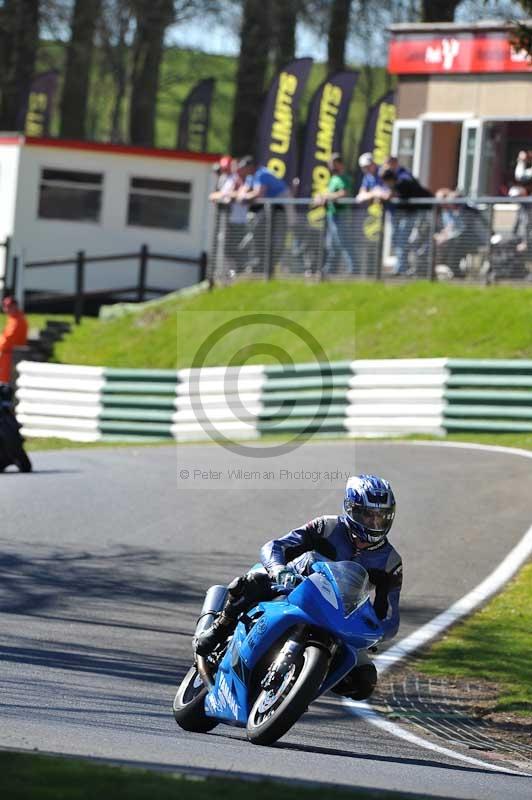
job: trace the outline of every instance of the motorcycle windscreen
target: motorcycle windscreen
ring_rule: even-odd
[[[360,564],[349,561],[327,563],[321,562],[317,570],[332,580],[336,593],[342,604],[345,616],[349,615],[366,602],[370,593],[370,586],[368,573]]]

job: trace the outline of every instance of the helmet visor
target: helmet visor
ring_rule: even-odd
[[[352,520],[362,526],[368,531],[384,534],[387,533],[391,526],[396,512],[392,509],[360,508],[362,507],[352,504],[348,510],[348,513]]]

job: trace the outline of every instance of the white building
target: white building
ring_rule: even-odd
[[[91,256],[138,252],[144,243],[151,251],[196,260],[208,247],[212,215],[208,198],[212,185],[212,165],[218,158],[214,155],[88,142],[35,138],[14,134],[0,134],[0,244],[9,238],[11,255],[17,255],[20,263],[73,257],[81,249]],[[135,285],[138,260],[118,262],[99,262],[86,267],[86,289],[91,292]],[[149,260],[147,285],[172,290],[198,282],[198,265]],[[73,266],[19,270],[19,281],[23,281],[24,290],[73,292]],[[6,273],[5,248],[0,247],[0,286]]]

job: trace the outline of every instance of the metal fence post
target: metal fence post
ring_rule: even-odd
[[[208,256],[206,251],[202,251],[200,255],[199,262],[199,282],[202,282],[206,280],[208,271]]]
[[[326,278],[325,271],[325,267],[327,255],[327,219],[325,213],[320,223],[319,236],[318,263],[318,277],[320,282],[323,282]]]
[[[273,276],[273,213],[272,204],[267,203],[264,208],[265,216],[265,242],[264,265],[264,280],[271,280]]]
[[[487,255],[489,267],[486,273],[486,286],[495,281],[495,275],[492,269],[492,251],[493,247],[492,243],[493,233],[494,204],[490,202],[488,213],[488,250]]]
[[[384,245],[384,237],[386,222],[386,210],[384,206],[382,208],[381,223],[379,228],[379,232],[376,251],[376,259],[375,280],[378,281],[382,280]]]
[[[11,284],[9,288],[10,291],[15,297],[17,292],[18,271],[19,263],[19,256],[15,255],[12,258]]]
[[[74,307],[74,316],[76,324],[80,324],[83,314],[84,297],[85,259],[85,251],[78,251],[76,258],[75,296]]]
[[[147,269],[148,267],[148,245],[143,244],[140,249],[137,294],[137,302],[143,302],[145,298]]]
[[[437,252],[435,236],[436,235],[438,216],[438,211],[439,207],[435,202],[431,209],[430,239],[429,252],[429,278],[432,282],[436,280],[436,258]]]
[[[6,294],[6,293],[9,288],[9,278],[10,256],[10,252],[11,240],[9,236],[6,236],[6,238],[2,245],[4,248],[4,271],[3,280],[2,299]]]

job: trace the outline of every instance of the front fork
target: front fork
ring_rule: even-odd
[[[291,633],[290,637],[284,644],[261,682],[261,687],[267,691],[277,691],[282,684],[291,668],[297,663],[298,658],[309,644],[314,645],[326,650],[329,654],[329,662],[333,658],[337,648],[335,640],[323,630],[314,631],[305,625],[300,625]]]

